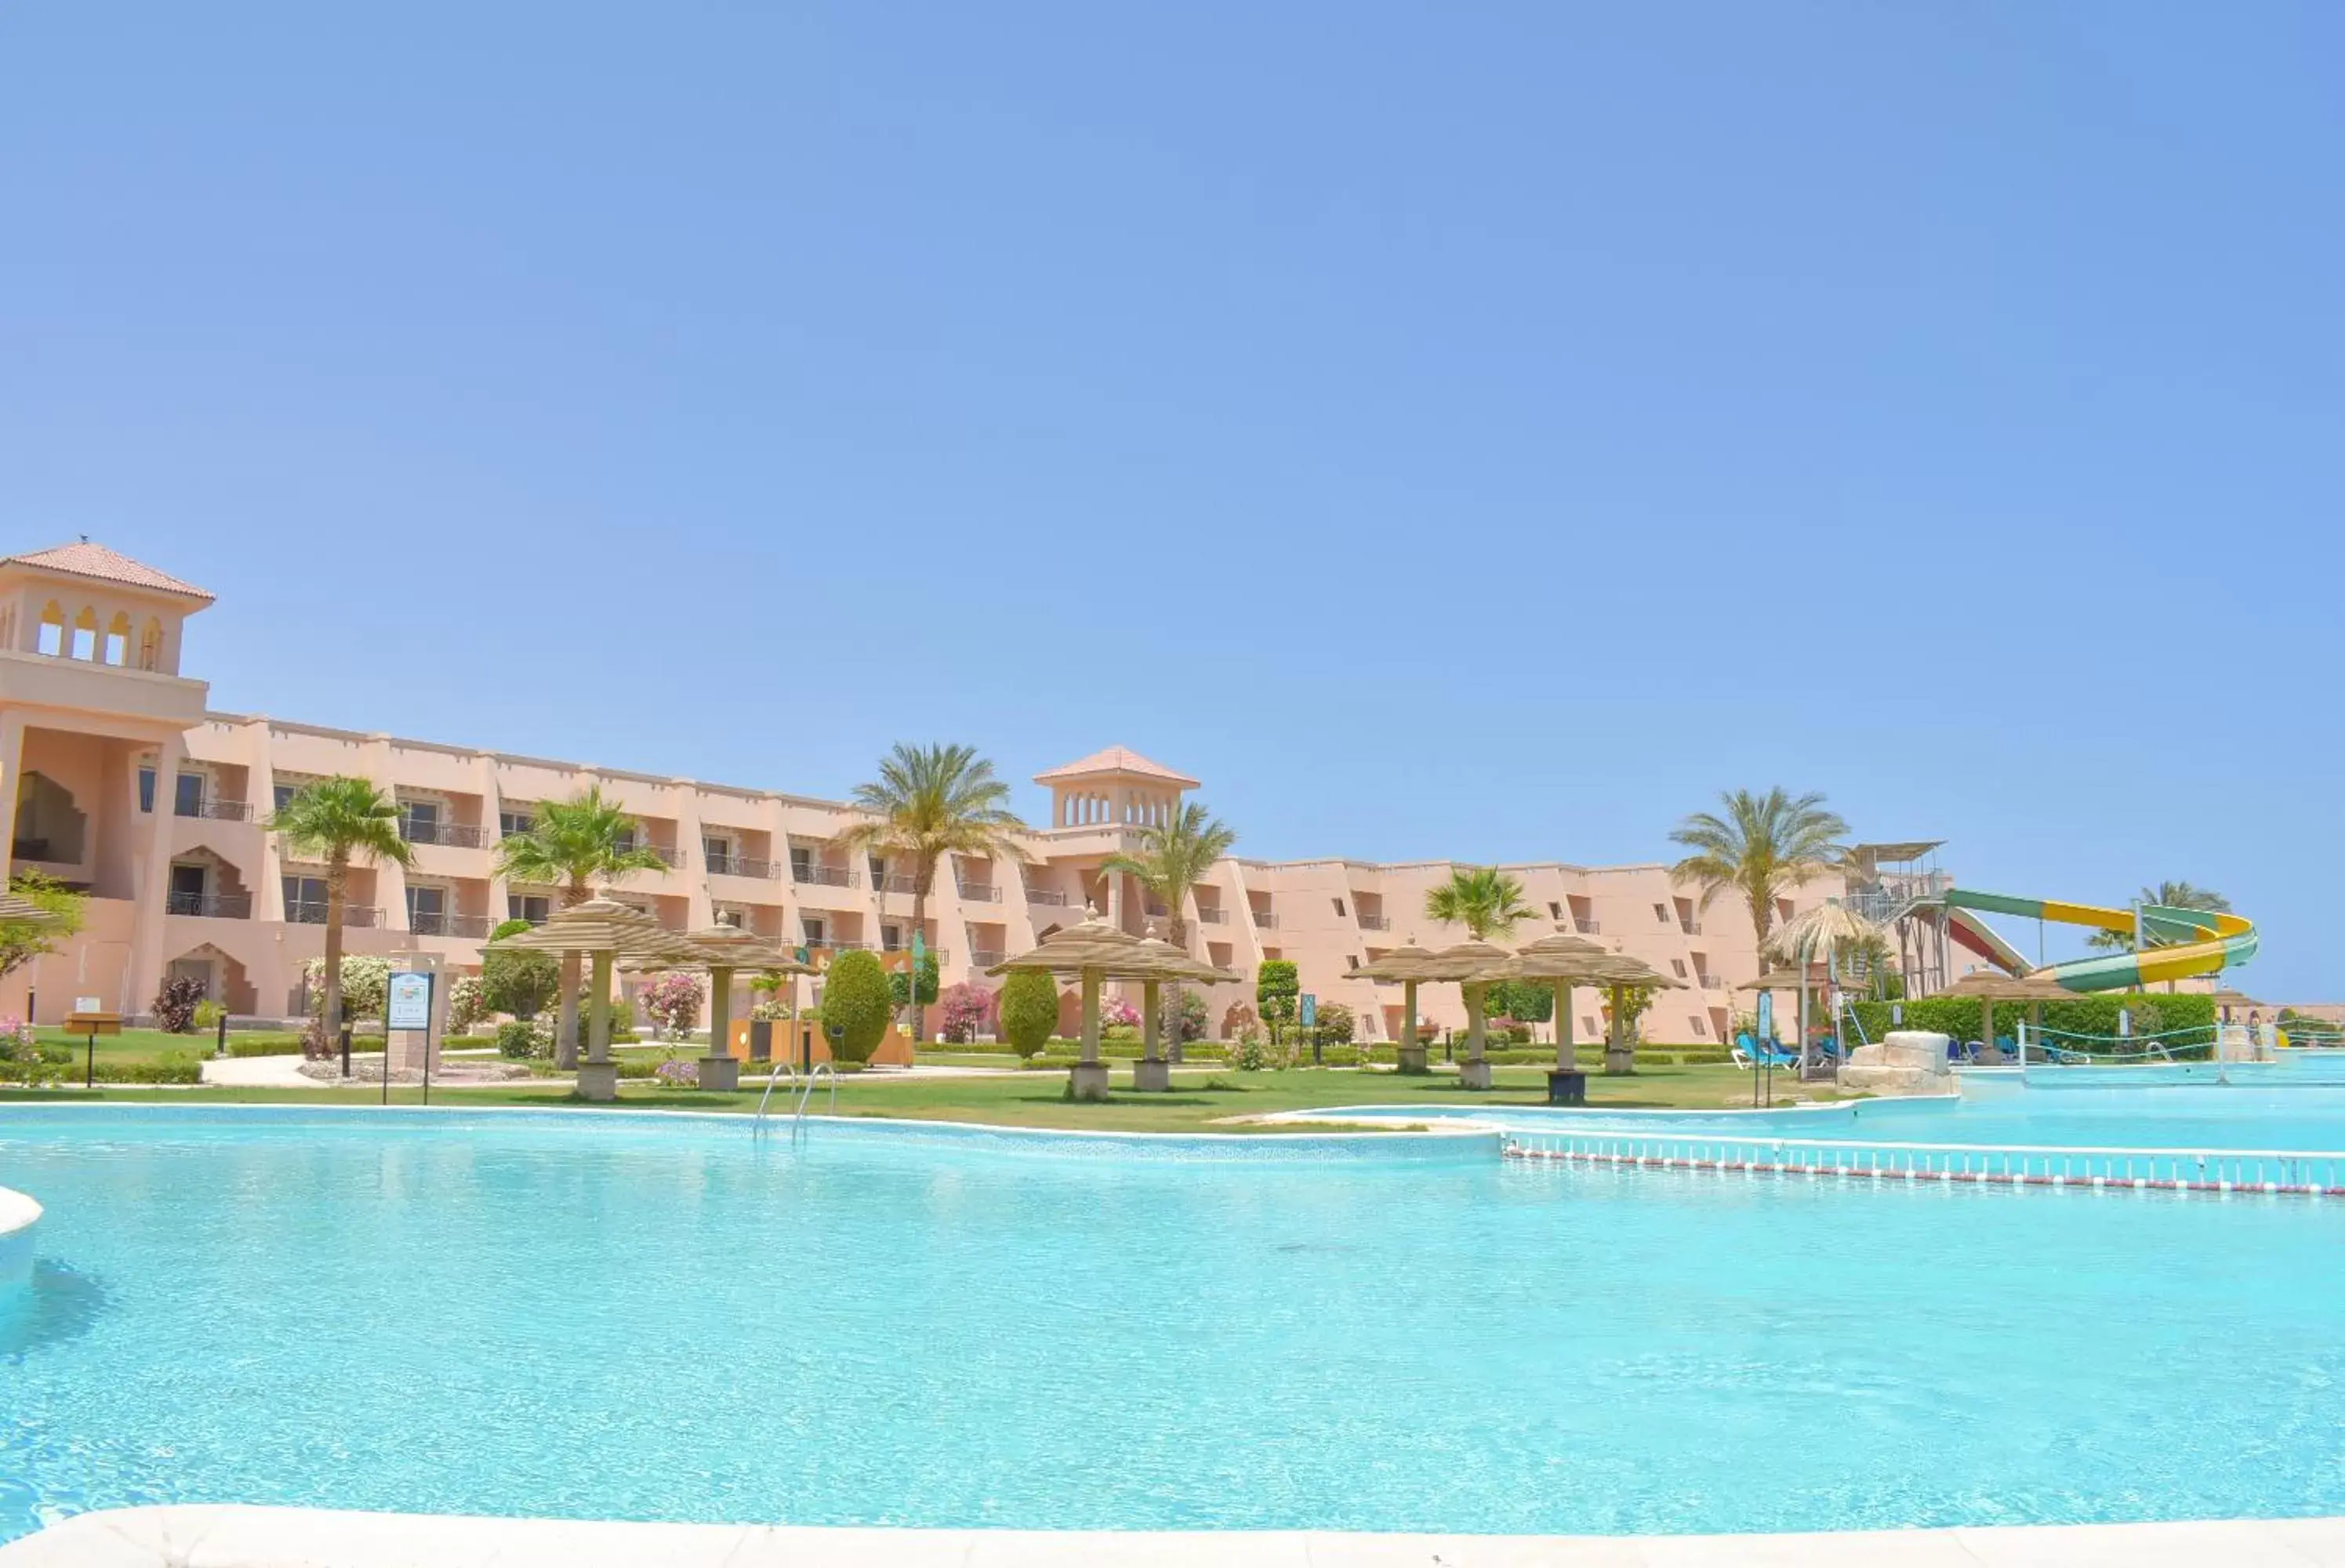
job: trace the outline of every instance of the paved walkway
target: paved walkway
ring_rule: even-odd
[[[299,1072],[304,1058],[298,1053],[281,1055],[205,1059],[201,1065],[203,1083],[208,1086],[259,1087],[330,1087]],[[380,1063],[380,1052],[353,1054],[353,1062]]]
[[[655,1563],[672,1568],[1159,1568],[1207,1563],[1224,1568],[2345,1568],[2345,1519],[1907,1531],[1810,1534],[1617,1537],[1451,1536],[1321,1533],[1120,1533],[830,1529],[472,1519],[215,1505],[175,1505],[88,1513],[0,1548],[0,1568],[614,1568]]]

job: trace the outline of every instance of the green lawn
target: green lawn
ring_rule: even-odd
[[[953,1120],[1002,1125],[1131,1131],[1251,1130],[1213,1126],[1223,1119],[1291,1109],[1371,1103],[1447,1106],[1543,1104],[1544,1077],[1537,1068],[1497,1068],[1497,1087],[1487,1094],[1469,1094],[1447,1076],[1407,1079],[1394,1074],[1307,1068],[1251,1074],[1223,1068],[1181,1069],[1169,1094],[1140,1096],[1124,1090],[1106,1104],[1074,1104],[1062,1098],[1062,1077],[935,1078],[848,1075],[840,1078],[836,1108],[841,1116]],[[1730,1067],[1651,1067],[1625,1077],[1589,1079],[1589,1105],[1600,1108],[1712,1108],[1750,1104],[1750,1076]],[[0,1091],[0,1100],[83,1098],[171,1103],[375,1103],[381,1088],[336,1089],[132,1089]],[[658,1088],[631,1081],[621,1086],[624,1108],[740,1112],[754,1109],[763,1085],[730,1096]],[[466,1089],[433,1088],[432,1103],[448,1106],[579,1105],[564,1085],[532,1083]],[[1775,1103],[1789,1103],[1799,1088],[1779,1074]],[[393,1103],[417,1104],[419,1089],[393,1088]],[[1807,1098],[1833,1098],[1829,1086],[1808,1086]],[[816,1098],[817,1109],[827,1108],[827,1087]],[[787,1099],[787,1085],[774,1095],[777,1106]]]

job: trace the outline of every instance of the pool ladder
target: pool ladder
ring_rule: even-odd
[[[805,1076],[805,1082],[792,1117],[792,1137],[794,1143],[802,1134],[804,1122],[813,1093],[825,1078],[829,1080],[828,1110],[835,1115],[837,1083],[837,1075],[831,1063],[822,1062],[815,1065]],[[782,1072],[770,1073],[753,1121],[753,1137],[763,1136],[769,1102],[776,1086],[781,1079]],[[799,1077],[794,1064],[783,1064],[791,1082],[796,1087]]]

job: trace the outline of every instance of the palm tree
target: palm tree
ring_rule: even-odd
[[[1448,881],[1427,891],[1424,907],[1428,918],[1447,924],[1463,925],[1472,937],[1479,941],[1511,936],[1518,924],[1536,913],[1525,900],[1520,880],[1494,867],[1453,868]]]
[[[1689,814],[1670,835],[1672,841],[1694,851],[1671,867],[1672,876],[1699,885],[1703,907],[1730,888],[1740,893],[1748,904],[1758,952],[1765,953],[1779,896],[1788,888],[1802,885],[1842,862],[1846,850],[1838,841],[1848,830],[1844,820],[1825,807],[1823,794],[1812,793],[1792,798],[1779,785],[1761,796],[1741,789],[1721,794],[1723,815],[1706,812]]]
[[[1141,828],[1139,855],[1112,855],[1101,863],[1102,871],[1130,875],[1168,910],[1171,944],[1187,953],[1189,934],[1184,907],[1192,894],[1238,840],[1234,830],[1210,814],[1200,803],[1187,803],[1164,824]],[[1170,1059],[1181,1060],[1181,989],[1176,982],[1168,990],[1168,1008],[1172,1021]]]
[[[912,865],[912,931],[923,934],[926,910],[939,861],[949,853],[1020,862],[1026,855],[1017,837],[1028,825],[1009,809],[1010,787],[995,775],[991,763],[963,744],[915,746],[899,742],[880,764],[878,780],[857,785],[852,802],[868,816],[838,835],[842,846],[906,858]],[[923,1037],[918,973],[909,973],[907,988],[910,1029],[915,1042]]]
[[[2139,889],[2137,901],[2143,905],[2159,905],[2207,912],[2231,912],[2232,905],[2221,893],[2198,886],[2187,881],[2164,881],[2153,887],[2146,886]],[[2131,951],[2136,945],[2133,931],[2096,931],[2086,938],[2086,946],[2113,951]],[[2154,946],[2173,945],[2168,940],[2153,936],[2149,944]]]
[[[343,775],[315,781],[296,792],[262,825],[283,835],[287,849],[296,856],[322,858],[326,865],[326,916],[323,1015],[324,1038],[330,1043],[339,1037],[341,1022],[341,975],[348,875],[353,858],[411,866],[415,855],[398,831],[398,805],[368,779]]]
[[[594,896],[595,882],[615,881],[638,871],[665,868],[666,861],[639,841],[639,823],[618,804],[604,798],[597,784],[566,801],[541,803],[527,832],[504,837],[498,845],[494,872],[504,880],[560,886],[561,907],[570,908]],[[575,1068],[578,1057],[577,1023],[583,973],[583,955],[574,951],[562,955],[555,1066],[565,1070]]]

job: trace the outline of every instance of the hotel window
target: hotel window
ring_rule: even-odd
[[[1704,1021],[1699,1017],[1690,1016],[1689,1019],[1693,1036],[1697,1038],[1707,1038],[1707,1032]]]
[[[1345,918],[1346,914],[1344,901],[1340,898],[1331,899],[1335,916],[1339,918]]]
[[[438,803],[416,800],[400,803],[401,836],[411,842],[422,843],[436,843],[438,835],[439,808]]]
[[[279,783],[273,785],[273,811],[282,813],[299,792],[299,785]]]
[[[508,920],[523,920],[533,926],[544,924],[551,913],[551,900],[548,895],[508,895]]]
[[[154,809],[157,778],[156,769],[152,766],[142,766],[138,772],[138,808],[141,813],[152,813]]]
[[[1669,923],[1670,918],[1666,905],[1657,904],[1652,906],[1657,921],[1665,924]]]
[[[811,847],[794,845],[789,847],[788,854],[794,880],[803,883],[812,881],[813,862]]]
[[[533,816],[526,809],[502,809],[499,814],[499,825],[501,837],[517,837],[528,835],[533,828]]]
[[[636,827],[631,825],[620,833],[614,839],[619,854],[632,854],[639,845],[641,842],[640,835]]]
[[[324,924],[327,916],[327,890],[325,879],[321,877],[288,875],[281,878],[286,920],[290,923],[308,924]]]
[[[1551,919],[1560,922],[1564,918],[1562,908],[1559,903],[1553,901],[1548,901],[1548,905]]]
[[[1687,968],[1683,960],[1672,958],[1671,963],[1675,976],[1681,979],[1687,976]]]
[[[900,927],[895,925],[883,925],[880,929],[883,950],[892,952],[899,950],[902,946]]]
[[[809,946],[824,946],[826,937],[826,922],[821,918],[803,916],[801,920],[803,939]]]
[[[206,778],[201,773],[183,773],[178,774],[175,779],[174,804],[175,814],[183,817],[198,817],[203,812]]]
[[[405,890],[410,930],[415,934],[438,935],[445,933],[445,889],[436,886],[411,885]]]
[[[730,871],[735,863],[732,842],[729,838],[703,835],[703,851],[705,863],[709,871],[721,874]]]

